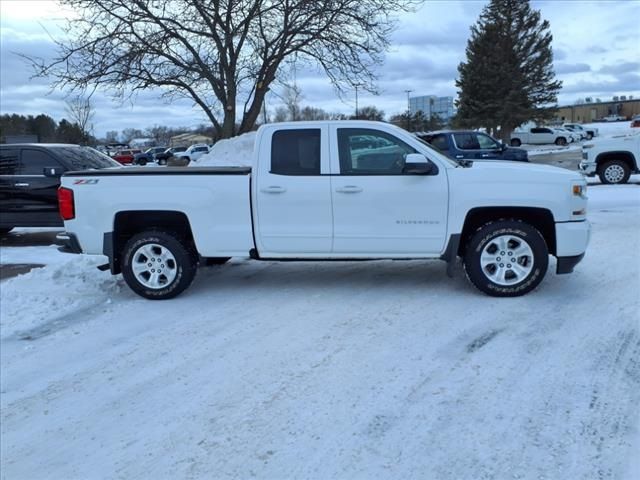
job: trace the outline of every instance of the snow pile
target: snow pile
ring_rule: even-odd
[[[213,146],[208,154],[204,155],[197,160],[190,162],[189,166],[201,167],[204,166],[252,166],[253,162],[253,149],[256,136],[256,132],[251,132],[229,139],[220,140]]]
[[[2,301],[0,305],[0,330],[2,339],[15,334],[21,338],[28,338],[34,335],[38,337],[37,331],[57,330],[76,317],[81,321],[91,318],[91,308],[110,301],[110,296],[119,292],[120,288],[117,284],[117,278],[108,274],[101,274],[95,267],[105,262],[102,257],[79,255],[65,261],[58,260],[43,268],[33,270],[26,274],[2,282]]]

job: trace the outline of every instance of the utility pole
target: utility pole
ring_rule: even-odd
[[[413,90],[408,89],[404,91],[407,95],[407,130],[410,131],[411,125],[411,119],[410,100],[410,94]]]
[[[354,85],[355,89],[355,119],[357,120],[359,116],[358,105],[358,87],[362,84],[358,84],[358,83]]]

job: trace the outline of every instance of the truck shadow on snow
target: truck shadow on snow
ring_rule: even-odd
[[[425,293],[445,290],[453,293],[463,291],[474,293],[475,289],[467,282],[462,267],[458,265],[453,279],[446,275],[446,263],[435,260],[389,260],[320,262],[306,261],[292,261],[282,262],[245,260],[218,266],[200,268],[193,285],[182,295],[200,294],[212,289],[219,291],[236,291],[244,288],[247,294],[251,294],[252,288],[262,292],[266,291],[280,292],[284,290],[299,291],[310,289],[314,291],[350,288],[378,288],[382,291],[391,288],[405,290],[413,288]]]

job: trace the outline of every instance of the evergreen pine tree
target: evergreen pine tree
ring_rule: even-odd
[[[552,118],[554,114],[553,107],[557,101],[557,94],[561,88],[561,82],[556,80],[553,69],[552,36],[549,30],[549,22],[541,19],[540,12],[531,8],[529,0],[491,0],[481,14],[476,24],[471,27],[471,35],[466,48],[467,61],[458,65],[459,77],[456,81],[458,93],[456,125],[470,128],[485,127],[495,134],[500,129],[500,137],[507,140],[515,127],[529,120],[542,121]]]

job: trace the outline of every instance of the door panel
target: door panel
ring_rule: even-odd
[[[334,230],[334,241],[333,252],[337,254],[369,254],[373,256],[426,256],[440,253],[445,244],[448,197],[446,174],[443,170],[432,176],[403,174],[404,156],[409,153],[416,153],[413,148],[390,134],[375,130],[332,127],[332,136],[338,139],[336,149],[339,156],[340,175],[332,175],[332,187]],[[361,137],[372,137],[370,146],[362,147]]]
[[[260,148],[260,159],[264,159],[258,167],[256,191],[257,224],[256,237],[262,256],[276,255],[291,256],[298,254],[327,254],[331,252],[333,230],[331,202],[331,180],[328,174],[328,160],[327,127],[313,128],[280,128],[272,136],[266,135]]]
[[[45,151],[33,149],[22,149],[21,154],[20,169],[14,183],[16,196],[14,209],[16,225],[32,226],[58,226],[63,224],[58,211],[57,191],[61,180],[57,177],[48,177],[43,174],[44,168],[64,168],[61,164]]]

